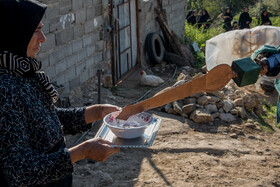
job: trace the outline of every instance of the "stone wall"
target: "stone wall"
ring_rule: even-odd
[[[40,1],[48,5],[46,13],[43,20],[44,25],[43,30],[47,38],[47,40],[42,46],[39,57],[42,61],[43,69],[50,77],[52,82],[57,82],[57,84],[62,84],[65,88],[64,94],[68,94],[73,89],[82,83],[96,75],[97,69],[106,67],[104,61],[106,57],[105,47],[103,38],[103,7],[102,0],[42,0]]]

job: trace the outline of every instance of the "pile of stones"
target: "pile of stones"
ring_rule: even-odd
[[[164,106],[164,111],[171,114],[176,114],[192,120],[197,123],[207,123],[212,122],[215,120],[221,120],[227,122],[233,122],[239,118],[246,119],[248,116],[248,112],[252,112],[259,116],[263,113],[263,109],[261,103],[256,95],[250,95],[240,90],[234,82],[230,81],[227,86],[220,91],[212,92],[202,92],[172,103],[170,103]],[[174,87],[189,81],[204,74],[199,74],[192,78],[186,74],[181,73],[178,78],[176,83],[171,87],[167,89]]]

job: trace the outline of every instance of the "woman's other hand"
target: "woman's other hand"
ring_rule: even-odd
[[[87,124],[91,123],[97,120],[101,120],[108,114],[117,111],[121,110],[121,108],[117,106],[108,104],[99,104],[97,105],[93,105],[86,108],[85,113],[85,120]]]

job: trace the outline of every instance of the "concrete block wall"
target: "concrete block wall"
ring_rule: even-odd
[[[46,42],[42,45],[39,57],[42,61],[43,69],[50,77],[52,82],[57,82],[57,84],[62,84],[65,88],[64,95],[67,95],[70,91],[91,78],[95,76],[98,68],[109,68],[104,61],[106,51],[103,36],[103,6],[104,8],[102,0],[41,0],[40,2],[47,4],[48,7],[43,20],[44,25],[43,30],[47,38]]]

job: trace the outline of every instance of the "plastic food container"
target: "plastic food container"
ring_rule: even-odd
[[[103,121],[117,137],[126,139],[130,139],[137,138],[143,135],[146,128],[152,123],[154,119],[152,115],[148,113],[144,112],[135,115],[130,117],[126,121],[117,119],[115,118],[119,115],[120,111],[116,111],[107,115],[103,120]]]

